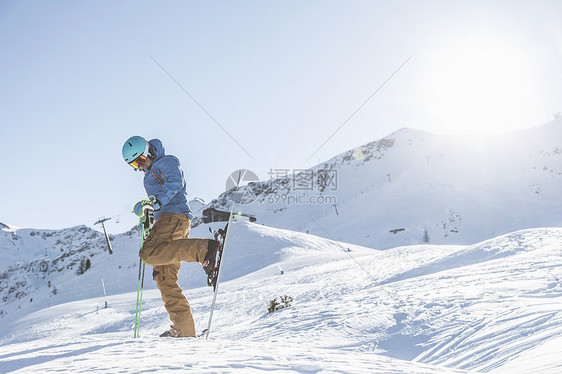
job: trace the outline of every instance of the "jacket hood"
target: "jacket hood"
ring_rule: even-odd
[[[163,146],[161,141],[158,139],[153,139],[149,141],[149,146],[153,149],[155,157],[153,162],[156,161],[164,156],[165,156],[165,150]],[[145,174],[149,173],[152,166],[148,169],[143,170]]]
[[[149,141],[149,145],[153,148],[155,155],[155,160],[156,160],[164,156],[165,154],[165,150],[163,146],[161,141],[158,139],[153,139]]]

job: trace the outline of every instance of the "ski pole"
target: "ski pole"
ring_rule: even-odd
[[[143,290],[144,286],[145,270],[145,264],[143,263],[142,269],[142,273],[140,291],[140,296],[138,310],[138,323],[137,328],[136,337],[140,337],[140,320],[142,304]]]
[[[154,222],[153,211],[151,207],[146,207],[143,210],[143,214],[139,221],[139,225],[142,231],[141,236],[141,248],[139,254],[139,271],[137,293],[137,301],[135,321],[134,334],[134,338],[140,337],[140,320],[142,304],[142,300],[144,284],[145,270],[145,265],[142,260],[142,255],[144,243]],[[142,266],[142,272],[140,271]]]
[[[144,276],[145,265],[142,261],[142,247],[144,240],[144,231],[141,238],[141,246],[139,264],[139,269],[137,291],[137,299],[135,321],[134,334],[134,338],[139,337],[140,329],[140,319],[142,299]],[[140,272],[142,267],[142,273]]]

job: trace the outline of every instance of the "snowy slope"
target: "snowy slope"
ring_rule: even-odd
[[[111,237],[114,254],[108,254],[104,235],[83,225],[63,230],[21,229],[0,223],[0,373],[15,371],[82,371],[137,372],[145,370],[169,371],[188,368],[200,372],[287,370],[301,372],[447,372],[458,370],[485,372],[559,372],[562,365],[555,350],[561,338],[561,258],[562,228],[561,198],[562,156],[558,143],[562,135],[562,117],[546,125],[493,138],[462,139],[403,129],[380,140],[366,144],[292,177],[250,184],[241,190],[257,195],[251,203],[237,205],[237,210],[257,216],[258,224],[236,223],[232,229],[211,343],[191,340],[186,345],[154,338],[167,327],[167,316],[147,265],[141,339],[131,339],[138,273],[139,231],[135,230]],[[206,325],[211,297],[200,264],[183,264],[179,282],[189,298],[199,329]],[[269,300],[286,294],[294,297],[294,306],[269,315],[265,311]],[[207,207],[230,208],[231,191],[207,205],[199,199],[191,204],[198,214]],[[194,226],[191,237],[209,237],[209,226],[216,230],[223,222]],[[109,309],[104,309],[102,279],[108,295]],[[304,188],[312,181],[313,189]]]
[[[390,248],[402,245],[421,244],[470,244],[520,229],[562,225],[562,151],[559,140],[562,136],[562,117],[547,124],[531,129],[487,137],[440,136],[412,129],[402,129],[380,140],[365,144],[294,176],[290,170],[288,177],[250,184],[247,188],[258,197],[253,202],[237,207],[241,212],[254,214],[259,222],[270,226],[305,232],[374,248]],[[208,205],[222,208],[230,207],[226,192]]]
[[[146,290],[140,339],[132,339],[136,292],[109,293],[109,308],[103,310],[104,298],[86,299],[42,309],[27,315],[6,317],[0,328],[0,372],[58,371],[123,372],[190,370],[197,372],[255,372],[276,370],[288,372],[411,373],[435,373],[468,370],[474,372],[526,372],[559,373],[562,367],[557,345],[562,337],[562,228],[544,228],[519,231],[472,245],[417,245],[380,251],[296,232],[240,222],[233,226],[210,340],[184,339],[162,339],[155,337],[166,328],[167,317],[157,290]],[[210,288],[185,288],[199,329],[206,326],[211,298]],[[266,312],[268,301],[281,294],[294,297],[293,306],[270,314]]]
[[[3,224],[0,235],[0,320],[15,314],[27,313],[60,303],[103,295],[102,279],[108,294],[136,291],[139,265],[140,234],[136,228],[120,235],[110,236],[114,254],[109,254],[104,234],[85,226],[81,226],[60,230],[21,229]],[[205,280],[192,276],[197,273],[204,274],[200,268],[186,263],[180,275],[188,280],[185,285],[190,287],[206,285]],[[83,272],[78,271],[84,261],[90,261],[90,267]],[[200,230],[200,237],[210,237],[209,231]],[[148,282],[147,288],[157,288],[153,282]],[[152,273],[149,268],[147,278]]]

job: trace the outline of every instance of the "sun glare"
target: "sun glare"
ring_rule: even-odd
[[[429,108],[433,117],[437,119],[442,133],[459,133],[463,134],[492,133],[510,128],[524,114],[532,99],[532,75],[525,58],[526,50],[517,51],[503,43],[494,43],[484,39],[483,40],[460,43],[437,56],[427,93]]]

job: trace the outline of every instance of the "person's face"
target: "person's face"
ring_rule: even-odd
[[[148,157],[144,163],[145,164],[139,165],[139,169],[142,170],[144,170],[149,169],[152,163],[152,159]]]

